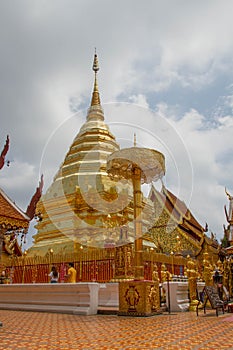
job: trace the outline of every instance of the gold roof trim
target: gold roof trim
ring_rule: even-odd
[[[201,242],[196,241],[192,236],[183,230],[182,229],[181,227],[177,226],[178,233],[184,238],[191,244],[195,246],[198,250],[198,253],[202,248],[203,239]]]
[[[29,222],[17,219],[9,218],[0,216],[0,226],[5,227],[11,229],[18,229],[23,228],[27,229],[29,225]]]

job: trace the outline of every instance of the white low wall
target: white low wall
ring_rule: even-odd
[[[115,307],[113,308],[119,307],[119,283],[117,282],[115,283],[101,283],[99,289],[99,299],[98,306],[101,307]]]
[[[50,284],[12,284],[0,285],[0,309],[24,310],[56,312],[89,315],[97,314],[98,304],[98,299],[99,283],[77,283],[73,284],[69,283]]]
[[[188,282],[171,281],[169,282],[170,300],[170,312],[188,311],[189,309],[190,302],[188,294]],[[163,282],[163,288],[165,289],[166,293],[166,305],[168,308],[168,286],[167,282]],[[199,282],[198,281],[197,286],[198,293],[203,290],[204,285],[206,284],[203,282]]]
[[[170,306],[170,312],[188,311],[189,307],[188,288],[188,283],[186,282],[171,282],[173,281],[169,282]],[[168,283],[164,281],[163,286],[164,290],[165,288],[166,294],[166,305],[168,308]]]
[[[0,284],[0,309],[22,310],[41,311],[79,314],[84,315],[96,315],[99,307],[119,308],[119,283],[113,283],[100,284],[93,282],[91,283],[77,283],[73,284],[67,283],[51,284],[47,283],[43,284]],[[170,296],[170,312],[185,311],[189,310],[188,288],[188,282],[169,282]],[[199,281],[197,285],[199,292],[203,290],[205,283]],[[167,281],[162,285],[166,292],[167,297],[166,303],[168,307]]]

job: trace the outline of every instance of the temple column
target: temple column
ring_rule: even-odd
[[[135,279],[139,280],[143,280],[144,278],[144,273],[143,258],[142,254],[143,252],[142,231],[142,203],[141,180],[141,170],[138,166],[134,166],[132,174],[132,178],[134,194],[134,218],[135,240]]]

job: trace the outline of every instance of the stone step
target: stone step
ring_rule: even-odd
[[[119,308],[117,307],[110,306],[108,307],[104,306],[106,307],[99,306],[97,312],[97,314],[106,315],[117,315],[119,310]]]

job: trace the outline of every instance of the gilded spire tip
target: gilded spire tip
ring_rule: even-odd
[[[100,100],[98,87],[97,78],[97,73],[99,70],[98,55],[97,57],[96,48],[95,51],[93,64],[93,66],[92,68],[95,73],[94,89],[93,91],[91,105],[92,106],[100,105]]]
[[[134,147],[136,147],[136,133],[134,133]]]
[[[96,47],[95,49],[95,53],[94,56],[93,67],[92,68],[95,73],[97,73],[99,71],[99,67],[98,58],[96,51]]]

